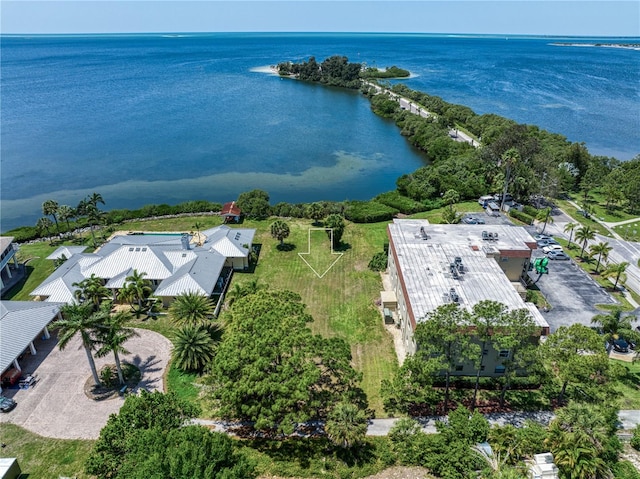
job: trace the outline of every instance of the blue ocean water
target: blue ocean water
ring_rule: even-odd
[[[175,203],[191,199],[230,200],[253,187],[268,190],[272,201],[298,202],[319,200],[367,199],[395,187],[395,178],[424,164],[424,157],[407,143],[393,123],[371,114],[367,99],[354,92],[285,80],[269,73],[268,66],[286,60],[322,59],[335,54],[380,67],[395,65],[412,71],[412,77],[403,81],[407,86],[468,106],[478,113],[495,113],[525,123],[534,124],[586,144],[591,153],[629,159],[640,153],[640,51],[612,48],[556,46],[554,42],[591,43],[594,39],[386,34],[231,34],[52,36],[0,36],[1,59],[0,164],[0,229],[4,231],[22,224],[34,224],[46,198],[74,206],[87,194],[96,191],[104,196],[107,208],[136,207],[151,203]],[[639,39],[620,39],[625,43],[640,43]]]

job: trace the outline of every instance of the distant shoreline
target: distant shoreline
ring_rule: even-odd
[[[594,47],[611,48],[628,49],[633,50],[640,51],[640,43],[561,43],[555,42],[550,44],[553,46],[558,46],[581,47]]]

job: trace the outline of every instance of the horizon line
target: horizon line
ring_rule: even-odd
[[[280,34],[313,35],[339,34],[350,35],[418,35],[462,37],[469,36],[502,37],[511,37],[516,38],[529,37],[552,38],[617,38],[640,39],[640,36],[620,35],[587,35],[522,33],[480,33],[468,32],[464,33],[450,32],[406,32],[396,31],[381,32],[371,31],[367,32],[363,31],[248,31],[237,30],[239,31],[166,31],[112,32],[24,32],[0,33],[0,36],[109,36],[136,35],[198,35],[235,34]]]

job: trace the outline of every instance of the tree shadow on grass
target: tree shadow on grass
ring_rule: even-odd
[[[277,250],[283,252],[288,252],[292,251],[296,249],[296,245],[292,243],[281,243],[283,244],[278,244],[276,247]]]
[[[337,246],[334,246],[333,251],[336,252],[345,252],[351,249],[353,247],[349,244],[351,243],[340,242]]]

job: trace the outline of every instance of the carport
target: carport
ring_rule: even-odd
[[[55,318],[60,317],[60,308],[64,303],[25,301],[0,301],[0,371],[3,372],[12,366],[20,371],[19,357],[28,349],[33,356],[37,354],[33,341],[41,335],[46,339],[51,338],[47,327]]]

